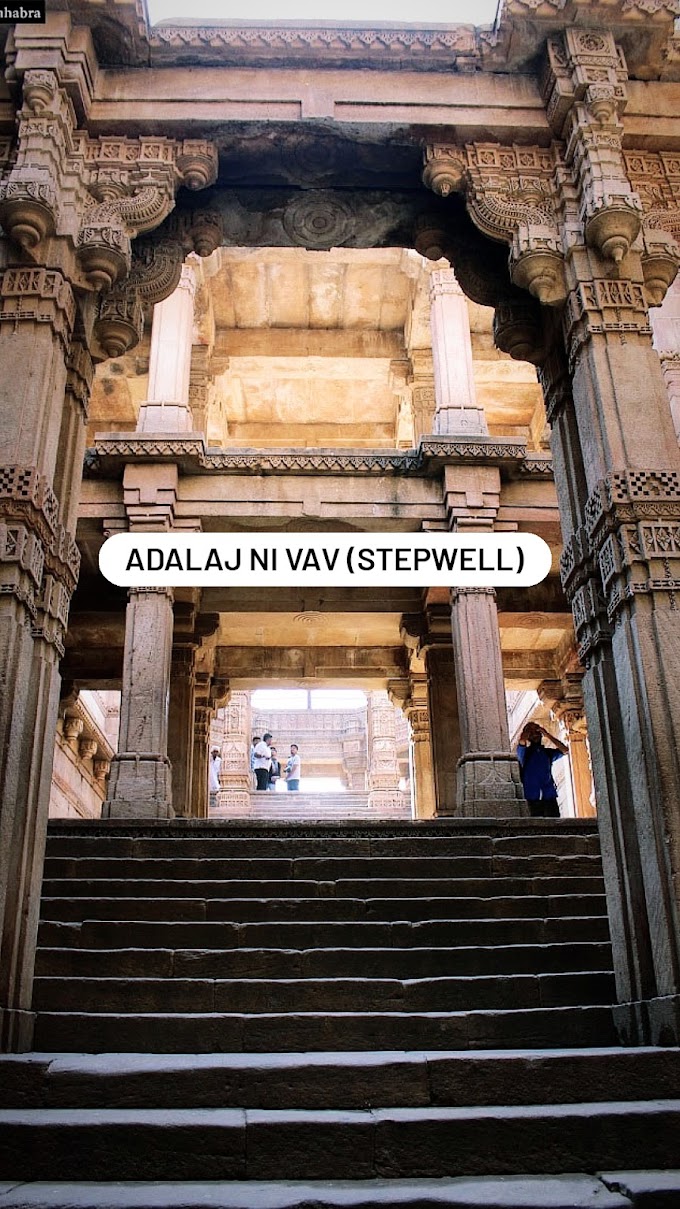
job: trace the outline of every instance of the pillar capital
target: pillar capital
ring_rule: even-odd
[[[464,298],[463,292],[457,280],[453,268],[434,270],[430,273],[429,296],[431,302],[440,297],[450,295],[457,297]]]

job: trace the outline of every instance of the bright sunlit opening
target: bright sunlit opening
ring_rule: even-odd
[[[421,0],[417,5],[411,0],[327,0],[321,11],[316,0],[248,0],[247,4],[240,0],[190,0],[147,0],[150,19],[153,24],[163,21],[181,22],[189,20],[210,22],[219,21],[311,21],[317,24],[342,22],[347,23],[357,22],[364,25],[387,23],[424,25],[467,23],[478,25],[491,24],[495,18],[498,0],[449,0],[448,4],[439,0]]]
[[[258,689],[253,691],[251,701],[253,708],[261,712],[283,710],[350,710],[366,708],[366,695],[362,690],[352,689],[323,689],[319,690],[295,689]]]

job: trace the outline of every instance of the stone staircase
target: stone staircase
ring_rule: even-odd
[[[268,822],[291,822],[341,824],[347,821],[371,821],[383,818],[399,821],[406,821],[411,819],[411,806],[408,794],[395,794],[393,800],[384,802],[378,807],[369,804],[368,794],[344,792],[330,793],[284,792],[252,792],[247,803],[225,807],[210,807],[210,819],[244,819]]]
[[[37,1013],[35,1053],[0,1058],[0,1209],[147,1209],[162,1206],[202,1209],[323,1209],[327,1206],[485,1206],[489,1209],[616,1209],[680,1205],[680,1054],[677,1050],[617,1049],[610,1008],[614,990],[597,836],[590,823],[453,821],[305,826],[184,820],[154,825],[54,823],[48,841],[34,1006]]]

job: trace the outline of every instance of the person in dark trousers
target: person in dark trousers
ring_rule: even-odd
[[[557,790],[552,774],[552,767],[555,762],[568,752],[568,747],[538,724],[530,721],[523,729],[517,749],[517,756],[520,766],[520,774],[525,795],[532,817],[546,817],[559,818],[560,814],[557,799]],[[554,746],[551,747],[542,746],[544,737]]]
[[[255,745],[254,752],[254,768],[256,780],[256,791],[266,791],[268,787],[271,762],[271,751],[270,744],[272,737],[271,733],[267,732],[259,742]]]

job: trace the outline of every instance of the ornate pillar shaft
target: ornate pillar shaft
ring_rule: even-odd
[[[178,286],[168,298],[155,305],[152,325],[148,397],[139,410],[138,432],[187,432],[192,430],[193,424],[189,401],[194,302],[196,281],[193,269],[184,264]]]
[[[457,812],[464,817],[518,817],[525,812],[518,763],[510,748],[498,621],[494,590],[479,588],[453,589],[451,611],[455,675],[458,698],[462,754],[458,764]]]
[[[415,814],[417,818],[431,818],[437,816],[437,801],[435,785],[433,753],[430,713],[428,699],[427,675],[415,673],[410,677],[410,696],[405,708],[405,712],[410,724],[412,737]]]
[[[121,716],[119,750],[112,761],[108,797],[103,807],[103,817],[164,818],[173,817],[171,764],[168,758],[168,721],[173,623],[172,589],[130,589],[127,609],[121,704]]]
[[[211,710],[209,706],[197,702],[195,706],[193,736],[193,749],[191,791],[191,808],[190,813],[192,817],[201,818],[208,817],[209,797],[208,778],[210,724]]]
[[[79,428],[64,401],[71,333],[75,317],[75,301],[69,282],[59,269],[34,268],[8,269],[0,274],[1,314],[0,321],[0,515],[0,737],[0,1049],[30,1049],[32,1033],[31,991],[60,681],[58,668],[71,598],[80,565],[73,535],[74,509],[82,474],[82,459],[77,459]]]
[[[168,748],[172,753],[172,802],[175,815],[188,816],[192,814],[192,773],[194,753],[194,733],[193,729],[196,691],[195,678],[196,649],[194,644],[180,644],[172,646],[168,723]]]
[[[565,719],[567,725],[570,753],[570,764],[576,811],[577,817],[596,817],[597,812],[592,800],[593,786],[592,777],[586,732],[583,727],[572,721],[568,715]]]
[[[250,769],[251,719],[250,695],[246,692],[232,692],[228,705],[220,712],[223,716],[223,737],[221,749],[222,764],[220,774],[221,789],[218,795],[218,806],[227,810],[231,809],[243,811],[248,809],[250,804],[250,793],[253,787],[253,777]]]
[[[453,272],[453,269],[432,271],[430,288],[432,348],[434,370],[435,410],[433,432],[438,435],[488,435],[484,412],[477,402],[473,374],[471,338],[467,302]]]
[[[368,775],[369,805],[380,810],[388,809],[401,804],[401,796],[398,788],[399,780],[399,770],[396,746],[395,715],[386,691],[372,691],[368,696],[367,728],[368,732]]]
[[[427,701],[431,742],[432,774],[436,807],[435,813],[439,815],[451,815],[456,813],[457,776],[457,764],[461,754],[461,746],[453,651],[449,645],[432,645],[425,648],[425,665],[427,677]]]

